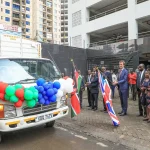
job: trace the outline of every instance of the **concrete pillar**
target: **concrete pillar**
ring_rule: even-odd
[[[128,40],[138,39],[138,24],[136,18],[136,13],[135,15],[136,9],[137,0],[128,0]]]

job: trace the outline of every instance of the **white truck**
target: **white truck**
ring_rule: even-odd
[[[41,58],[41,44],[37,42],[26,40],[16,36],[5,35],[1,35],[0,40],[0,82],[5,82],[9,84],[18,83],[22,84],[24,87],[28,87],[36,85],[36,79],[41,78],[41,77],[49,81],[52,81],[60,78],[60,72],[54,62],[48,59]],[[23,104],[23,106],[19,108],[14,107],[14,105],[8,101],[4,102],[5,101],[0,100],[0,141],[1,143],[3,133],[27,128],[32,127],[43,124],[46,124],[47,127],[52,127],[57,119],[61,118],[67,115],[69,110],[64,101],[65,97],[62,97],[62,99],[56,102],[49,105],[45,105],[37,104],[34,108],[30,108]]]

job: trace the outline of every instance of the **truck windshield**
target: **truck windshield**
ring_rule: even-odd
[[[29,81],[25,79],[28,79],[31,81],[29,82],[33,81],[29,79],[35,79],[42,78],[43,78],[49,81],[51,81],[55,79],[60,78],[60,73],[54,63],[53,64],[50,60],[36,59],[1,59],[0,62],[0,81],[8,83],[15,83],[21,81],[27,82]]]

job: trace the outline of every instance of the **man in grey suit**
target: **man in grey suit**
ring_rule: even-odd
[[[140,88],[144,80],[145,76],[145,68],[144,64],[140,64],[138,67],[139,72],[137,74],[137,80],[136,84],[137,88],[138,98],[139,112],[139,115],[137,116],[143,116],[143,114],[146,115],[146,110],[143,110],[140,97],[141,93],[141,88]]]

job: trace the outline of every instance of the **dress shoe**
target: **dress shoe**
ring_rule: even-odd
[[[121,113],[123,114],[120,114],[120,116],[124,116],[128,114],[125,113]]]
[[[139,117],[143,116],[144,115],[140,114],[138,115],[136,116]]]
[[[91,107],[90,104],[89,106],[85,106],[87,107]]]
[[[118,113],[119,115],[123,113],[122,111]]]
[[[144,118],[146,119],[143,119],[143,121],[148,121],[148,118]]]
[[[94,108],[93,111],[96,111],[97,109],[98,108]]]

